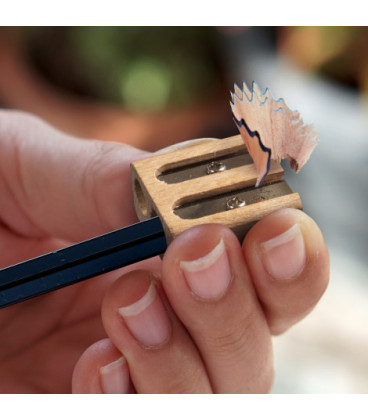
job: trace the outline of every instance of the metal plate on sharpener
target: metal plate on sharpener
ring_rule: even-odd
[[[222,156],[216,156],[206,160],[168,170],[165,171],[157,176],[157,179],[168,184],[180,183],[184,181],[210,175],[210,174],[239,167],[244,165],[248,165],[253,163],[252,159],[244,145],[239,151]]]
[[[236,197],[240,202],[245,202],[245,206],[270,199],[292,194],[292,191],[285,181],[278,182],[258,187],[258,188],[250,187],[236,190],[204,199],[200,199],[180,206],[174,209],[174,214],[183,219],[194,219],[222,212],[227,210],[230,211],[228,203],[231,200]],[[234,208],[239,207],[235,205]]]

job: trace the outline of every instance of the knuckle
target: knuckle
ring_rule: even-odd
[[[98,223],[106,230],[111,228],[108,223],[108,217],[105,216],[106,204],[112,201],[107,196],[110,191],[110,183],[108,178],[110,173],[108,164],[115,147],[109,143],[97,141],[91,141],[89,145],[94,145],[89,150],[90,155],[86,162],[81,175],[81,193],[84,198],[84,202],[91,204],[98,219]]]
[[[260,321],[256,314],[252,313],[248,313],[242,320],[235,323],[220,332],[218,331],[215,337],[208,338],[206,344],[211,351],[211,355],[218,365],[226,366],[229,370],[233,372],[233,382],[231,386],[236,393],[267,393],[271,390],[274,378],[272,342],[269,330],[265,323]]]
[[[178,375],[177,377],[173,377],[171,382],[168,387],[168,392],[175,394],[189,394],[202,393],[204,388],[203,383],[203,373],[201,369],[187,369],[182,371],[182,375]]]
[[[89,141],[89,156],[83,169],[83,180],[84,184],[85,192],[89,194],[93,192],[93,188],[98,180],[100,179],[106,165],[106,159],[111,152],[111,144],[97,141]]]
[[[269,393],[272,388],[274,380],[273,353],[271,340],[266,340],[253,346],[250,353],[246,359],[248,362],[245,367],[247,374],[248,374],[246,382],[248,385],[246,392],[255,393]]]
[[[221,331],[216,331],[216,335],[208,337],[208,344],[217,357],[223,357],[225,358],[232,357],[237,359],[238,357],[243,355],[249,345],[250,337],[250,331],[251,326],[247,327],[243,322],[238,322],[225,329]],[[247,325],[252,323],[247,319]]]

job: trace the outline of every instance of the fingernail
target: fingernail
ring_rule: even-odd
[[[123,356],[117,360],[111,363],[100,368],[100,372],[101,384],[104,394],[124,394],[128,393],[130,384],[129,379],[129,373],[126,360]]]
[[[166,343],[169,340],[171,332],[171,325],[165,308],[156,290],[156,287],[152,281],[145,295],[136,302],[128,306],[119,308],[118,312],[124,319],[130,331],[137,340],[146,347],[159,347]]]
[[[210,253],[196,260],[190,261],[181,261],[180,266],[184,272],[185,278],[190,288],[194,294],[204,299],[217,299],[223,296],[228,288],[231,280],[231,270],[226,250],[223,239],[217,245]]]
[[[281,280],[288,280],[297,277],[302,271],[304,267],[306,259],[306,253],[304,239],[299,225],[295,224],[289,229],[280,235],[269,240],[261,244],[262,256],[263,263],[266,270],[274,279]]]

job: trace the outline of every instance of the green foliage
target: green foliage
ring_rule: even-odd
[[[83,80],[83,85],[88,87],[96,98],[120,103],[129,109],[148,111],[159,111],[169,106],[182,106],[190,104],[195,101],[218,82],[218,72],[215,45],[215,30],[210,27],[69,27],[67,28],[53,28],[54,34],[58,31],[62,39],[62,46],[59,39],[59,54],[66,56],[69,63],[69,75]],[[46,47],[49,28],[37,28],[30,33],[31,42],[38,46],[38,56],[41,48],[46,56],[41,60],[52,60],[51,56],[47,57]],[[53,42],[50,36],[49,43]]]

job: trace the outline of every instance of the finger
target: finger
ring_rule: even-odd
[[[142,271],[135,271],[127,274],[118,280],[108,291],[102,304],[102,318],[105,329],[109,337],[126,359],[128,363],[132,383],[138,393],[207,393],[211,390],[203,364],[197,350],[187,333],[170,308],[164,296],[159,283],[150,272]]]
[[[319,228],[311,218],[301,211],[293,209],[282,209],[266,217],[255,225],[245,238],[243,250],[254,284],[255,289],[264,309],[272,334],[279,334],[288,328],[309,313],[321,297],[328,284],[329,276],[329,257],[327,248]]]
[[[37,118],[27,114],[11,111],[0,111],[0,194],[2,198],[0,204],[0,217],[3,223],[16,232],[28,236],[41,237],[50,235],[73,241],[77,241],[115,229],[136,221],[133,205],[129,166],[131,161],[144,157],[145,153],[132,147],[120,144],[96,141],[87,141],[69,136],[58,131]]]
[[[104,339],[95,343],[86,350],[80,358],[75,366],[72,378],[72,392],[80,394],[99,394],[104,393],[125,394],[131,392],[131,385],[129,375],[129,370],[125,359],[112,343],[109,339]]]
[[[178,236],[169,246],[163,260],[163,286],[173,309],[190,334],[200,352],[210,379],[213,390],[218,393],[268,392],[273,380],[271,340],[267,324],[257,298],[244,260],[239,242],[233,233],[228,228],[218,225],[202,225],[191,229]]]

